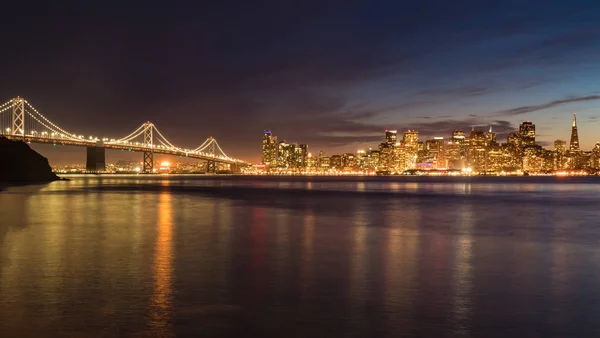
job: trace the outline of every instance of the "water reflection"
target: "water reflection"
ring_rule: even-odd
[[[457,227],[459,234],[456,240],[453,283],[452,311],[454,319],[456,332],[461,336],[469,336],[471,314],[473,307],[471,296],[473,287],[472,282],[472,229],[474,220],[473,207],[470,203],[461,204],[457,217]]]
[[[150,336],[303,337],[338,336],[441,337],[464,336],[501,337],[511,336],[600,337],[596,308],[600,301],[598,284],[600,231],[597,207],[598,184],[535,186],[523,194],[517,184],[478,183],[478,179],[414,182],[406,178],[366,178],[362,181],[290,180],[293,191],[272,189],[278,185],[278,180],[161,178],[106,179],[100,177],[53,184],[38,191],[0,192],[0,337],[72,336],[135,336],[138,332]],[[509,198],[490,197],[507,193]]]
[[[172,319],[172,263],[173,259],[172,248],[172,231],[173,227],[171,194],[168,192],[163,192],[159,195],[158,212],[157,237],[155,247],[155,252],[153,265],[154,281],[154,287],[149,309],[149,321],[148,325],[151,333],[156,336],[164,337],[172,334],[172,329],[171,325]]]

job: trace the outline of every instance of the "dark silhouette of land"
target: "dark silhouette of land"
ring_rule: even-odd
[[[1,136],[0,137],[0,182],[12,184],[43,183],[61,179],[53,173],[51,168],[47,159],[29,147],[25,142],[19,141],[13,141]]]

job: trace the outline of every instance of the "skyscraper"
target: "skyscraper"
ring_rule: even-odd
[[[277,141],[277,137],[272,135],[272,132],[269,130],[264,130],[263,138],[262,143],[262,162],[267,166],[275,166],[277,161],[278,148]]]
[[[519,127],[519,134],[521,138],[523,148],[527,147],[531,147],[535,146],[535,124],[529,121],[523,121]]]
[[[386,129],[385,134],[386,143],[393,145],[395,145],[397,141],[397,131],[395,130],[387,130]]]
[[[469,143],[467,149],[467,164],[474,170],[472,171],[481,172],[486,170],[486,158],[487,154],[486,149],[486,138],[485,133],[481,130],[473,129],[470,134],[469,139]]]
[[[488,144],[488,145],[492,145],[496,143],[496,133],[492,131],[492,126],[489,127],[489,131],[490,132],[486,133],[486,137]]]
[[[577,152],[580,150],[579,145],[578,131],[577,127],[576,118],[576,114],[574,114],[572,126],[572,130],[571,135],[569,149],[572,152]]]
[[[416,168],[419,146],[418,136],[418,132],[414,130],[409,130],[403,133],[403,142],[405,146],[405,150],[406,158],[405,164],[408,169],[412,169]]]

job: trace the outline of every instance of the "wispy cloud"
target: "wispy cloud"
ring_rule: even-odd
[[[546,103],[537,105],[525,106],[499,111],[494,113],[493,115],[498,116],[514,116],[521,115],[533,112],[547,109],[563,105],[572,103],[589,101],[600,100],[600,95],[592,95],[588,96],[576,97],[572,97],[565,99],[560,100],[556,100]]]

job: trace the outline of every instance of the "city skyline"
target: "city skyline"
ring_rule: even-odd
[[[30,144],[33,148],[40,151],[49,158],[53,165],[61,166],[75,164],[82,162],[85,154],[85,150],[71,147],[64,148],[57,152],[53,147],[47,145],[35,144]],[[540,134],[536,134],[536,144],[545,147],[552,147],[556,140],[566,140],[570,145],[571,141],[571,130],[569,126],[568,132],[563,132],[563,137],[555,137],[542,133],[542,138],[540,141]],[[468,132],[473,129],[484,130],[488,128],[492,128],[499,139],[506,139],[511,132],[518,132],[522,123],[535,122],[527,120],[522,120],[520,124],[513,130],[499,129],[504,131],[498,132],[494,124],[476,126],[472,126],[467,130],[462,131]],[[360,149],[368,149],[370,144],[376,144],[376,142],[358,142],[363,146],[359,148],[353,148],[348,146],[342,147],[335,147],[318,149],[330,153],[340,153],[355,152]],[[136,161],[139,156],[115,151],[107,151],[105,156],[113,162],[120,161]],[[584,134],[584,138],[577,137],[577,144],[581,149],[589,151],[593,149],[597,142],[600,142],[600,136],[596,142],[591,138],[586,138]],[[449,135],[441,132],[435,132],[429,129],[429,134],[420,133],[421,138],[432,138],[441,137],[445,139],[450,139]],[[244,158],[253,163],[262,163],[262,155],[254,151],[254,154],[250,154]],[[156,154],[156,156],[160,161],[167,160],[173,156]],[[281,140],[291,143],[301,143],[294,140],[287,138]],[[454,130],[461,130],[463,129],[453,129],[450,124],[445,130],[450,130],[450,136]],[[395,131],[417,130],[415,129],[405,129],[396,128]],[[583,145],[579,146],[581,138],[584,140]],[[384,133],[394,129],[383,129]],[[576,129],[582,130],[579,123]],[[585,144],[591,144],[587,149]],[[570,117],[574,124],[573,116]],[[310,139],[310,134],[306,137]]]
[[[119,136],[147,119],[158,125],[178,144],[191,146],[211,135],[219,139],[234,157],[256,162],[260,157],[253,142],[255,131],[268,127],[293,140],[308,137],[303,142],[334,152],[351,151],[377,141],[383,129],[419,129],[421,135],[435,136],[456,130],[492,126],[500,134],[515,130],[522,120],[538,121],[539,140],[551,144],[555,138],[568,139],[571,114],[578,113],[581,148],[591,149],[599,132],[600,90],[597,84],[600,68],[595,56],[600,52],[597,17],[600,3],[587,1],[546,1],[542,4],[511,0],[499,2],[469,0],[458,3],[431,0],[423,1],[327,2],[307,1],[283,4],[275,1],[235,4],[209,3],[187,8],[171,4],[115,9],[108,4],[77,3],[39,4],[17,17],[9,16],[1,23],[13,32],[0,56],[8,81],[0,83],[0,95],[6,98],[23,96],[65,128],[87,135]],[[51,159],[62,160],[63,154],[46,153]],[[19,4],[9,4],[6,10],[20,11]],[[28,29],[14,29],[26,21]]]
[[[548,174],[553,173],[563,175],[597,174],[600,169],[600,141],[595,144],[593,149],[585,150],[580,148],[577,115],[573,114],[569,141],[558,139],[554,140],[551,148],[537,141],[536,124],[531,121],[523,121],[519,126],[518,130],[508,133],[504,139],[490,127],[488,131],[473,127],[468,131],[456,129],[447,137],[441,136],[419,138],[419,131],[412,129],[402,131],[399,136],[398,130],[386,130],[381,143],[351,152],[329,154],[322,150],[309,151],[309,145],[280,140],[269,130],[264,130],[262,140],[262,160],[259,168],[262,173],[273,174],[414,174],[423,170],[436,174],[447,174],[455,172],[467,174]]]

